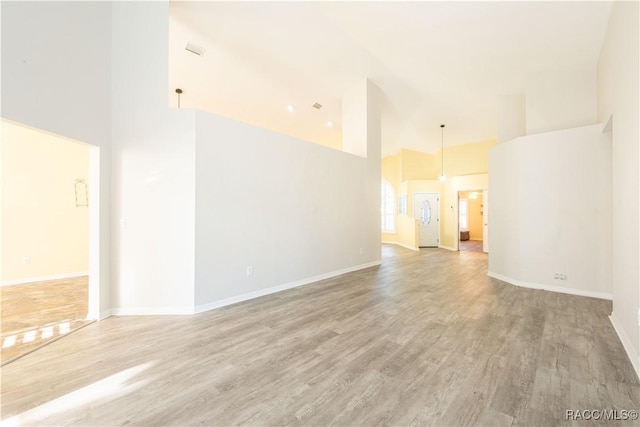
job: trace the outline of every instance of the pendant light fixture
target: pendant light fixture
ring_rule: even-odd
[[[444,174],[444,141],[443,137],[444,133],[444,129],[445,125],[441,123],[440,128],[441,126],[441,173],[439,179],[442,183],[446,180],[446,176]]]
[[[179,88],[176,88],[175,91],[177,94],[177,107],[179,108],[181,107],[180,102],[181,95],[183,92],[183,90]]]

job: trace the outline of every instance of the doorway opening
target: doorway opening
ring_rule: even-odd
[[[0,274],[2,337],[2,365],[13,361],[90,323],[97,318],[99,291],[98,268],[94,261],[99,258],[99,148],[94,146],[2,119],[2,205],[0,214],[2,230],[2,270]]]
[[[458,246],[460,251],[471,252],[485,252],[486,227],[485,214],[485,195],[486,191],[480,190],[472,190],[468,191],[458,191]]]

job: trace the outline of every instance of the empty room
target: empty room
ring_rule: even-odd
[[[2,304],[1,424],[6,425],[150,426],[305,425],[539,426],[600,424],[637,426],[640,407],[640,220],[639,2],[381,2],[1,1],[2,240],[0,277]],[[53,318],[51,307],[73,307]],[[65,291],[80,276],[80,287]]]

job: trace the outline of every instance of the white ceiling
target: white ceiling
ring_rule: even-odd
[[[595,67],[610,13],[611,2],[217,2],[175,2],[171,2],[170,86],[183,88],[182,106],[203,109],[302,138],[331,145],[340,139],[340,106],[342,93],[367,76],[383,91],[383,154],[392,154],[402,147],[428,152],[438,150],[440,143],[440,123],[446,123],[445,145],[475,142],[495,138],[498,96],[524,92],[527,75],[558,69]],[[183,49],[187,41],[205,47],[206,55],[199,57]],[[316,101],[324,107],[317,111],[310,106]],[[295,104],[295,112],[287,112],[287,104]],[[326,126],[328,119],[335,124],[331,129]]]

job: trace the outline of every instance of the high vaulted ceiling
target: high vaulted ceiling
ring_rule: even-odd
[[[333,145],[340,137],[341,94],[366,77],[382,90],[383,154],[392,154],[402,147],[428,152],[435,152],[440,146],[440,123],[446,123],[445,146],[496,138],[497,103],[500,96],[524,92],[527,75],[556,70],[596,67],[611,7],[609,2],[209,2],[171,2],[170,86],[184,89],[182,106],[199,108],[312,141]],[[207,50],[202,57],[185,50],[187,41]],[[324,106],[320,110],[310,107],[316,101]],[[289,103],[295,107],[293,112],[286,110]]]

